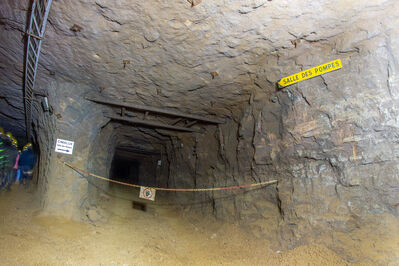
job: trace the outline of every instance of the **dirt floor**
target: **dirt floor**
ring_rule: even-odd
[[[75,222],[56,217],[40,215],[38,199],[32,188],[28,190],[14,185],[12,192],[0,191],[0,265],[246,265],[352,265],[323,245],[302,246],[290,251],[273,250],[269,242],[253,238],[236,226],[222,224],[215,221],[204,220],[195,224],[180,216],[173,211],[163,208],[152,208],[145,212],[131,208],[131,202],[111,199],[106,201],[112,213],[105,222],[92,223],[88,222]],[[352,257],[360,258],[366,252],[370,253],[360,265],[399,265],[399,227],[387,218],[386,230],[376,234],[381,237],[370,242],[357,241],[351,236],[337,234],[334,241],[339,241]],[[364,230],[358,234],[366,236],[371,232]]]

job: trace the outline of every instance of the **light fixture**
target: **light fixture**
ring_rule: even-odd
[[[49,110],[48,98],[47,97],[43,97],[41,102],[42,106],[44,112],[48,112]]]

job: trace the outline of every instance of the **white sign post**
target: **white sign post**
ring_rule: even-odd
[[[140,192],[139,197],[145,199],[154,201],[155,199],[156,190],[152,188],[142,186],[141,188],[140,186]]]
[[[55,149],[56,152],[68,154],[72,154],[73,153],[73,149],[74,143],[75,142],[66,140],[61,139],[57,139]]]

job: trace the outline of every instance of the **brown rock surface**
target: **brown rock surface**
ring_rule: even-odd
[[[373,220],[372,216],[399,215],[399,137],[397,133],[399,109],[398,59],[395,51],[399,51],[399,7],[396,0],[351,1],[347,0],[211,1],[151,1],[107,0],[83,1],[53,1],[43,44],[35,89],[47,94],[53,112],[43,113],[38,100],[34,105],[34,139],[40,148],[40,180],[42,207],[45,213],[79,220],[87,215],[87,210],[104,201],[99,194],[111,189],[107,183],[79,174],[65,166],[64,161],[102,176],[109,176],[114,151],[119,147],[153,155],[144,169],[150,169],[161,157],[162,165],[146,176],[142,185],[168,187],[214,187],[246,184],[277,179],[279,184],[259,189],[200,193],[159,193],[164,202],[197,215],[214,216],[223,221],[237,223],[258,238],[275,237],[283,247],[292,248],[301,243],[309,243],[324,231],[330,248],[345,254],[333,235],[352,233]],[[22,82],[25,26],[28,7],[26,1],[3,1],[0,5],[0,124],[22,139],[25,131],[22,94]],[[211,125],[199,123],[192,126],[203,133],[185,133],[113,123],[103,113],[126,111],[87,101],[87,96],[97,96],[226,120],[222,125]],[[276,91],[275,84],[281,78],[338,58],[342,60],[342,69]],[[172,117],[128,111],[125,116],[185,126],[192,122],[187,120],[173,121]],[[74,156],[54,153],[55,138],[75,140]]]

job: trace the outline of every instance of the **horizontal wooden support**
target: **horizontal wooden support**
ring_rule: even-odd
[[[197,129],[181,127],[182,126],[176,126],[170,125],[155,121],[143,120],[132,118],[128,118],[115,115],[105,114],[105,117],[107,117],[113,120],[122,121],[134,124],[147,126],[149,127],[160,128],[178,131],[192,132],[196,132],[201,133],[201,131]]]
[[[133,152],[117,149],[116,148],[114,155],[114,156],[123,157],[127,159],[148,159],[155,155],[154,154],[146,152],[147,151],[138,150]],[[160,158],[160,154],[155,154],[158,155]]]
[[[43,40],[43,38],[39,36],[32,34],[28,32],[26,32],[26,34],[34,38],[41,40]]]
[[[111,105],[113,106],[124,107],[128,109],[133,109],[142,111],[146,111],[171,116],[181,117],[199,121],[216,124],[220,124],[224,123],[224,121],[217,119],[213,119],[200,116],[196,115],[192,115],[184,113],[166,110],[160,108],[140,105],[135,104],[131,103],[127,103],[111,100],[101,99],[96,97],[94,98],[85,98],[88,100],[102,104]]]
[[[197,123],[197,121],[193,121],[191,122],[186,124],[186,127],[190,127]]]
[[[171,122],[171,125],[175,125],[181,121],[182,119],[183,118],[178,118],[174,120]]]

